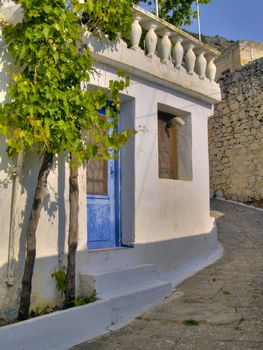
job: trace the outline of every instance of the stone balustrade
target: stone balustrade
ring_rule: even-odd
[[[119,38],[114,41],[109,40],[108,37],[99,31],[95,31],[91,32],[87,29],[83,34],[83,44],[90,49],[96,64],[102,67],[106,65],[115,69],[121,69],[135,76],[144,78],[153,83],[161,84],[165,86],[202,100],[209,103],[216,103],[221,101],[221,95],[220,86],[215,82],[216,72],[215,59],[219,56],[220,52],[203,43],[192,36],[145,10],[135,5],[133,10],[134,16],[129,41]],[[14,3],[14,1],[5,1],[0,8],[0,17],[5,20],[14,24],[22,20],[22,12],[21,5]],[[3,44],[1,37],[1,25],[0,28],[0,51]],[[0,98],[4,98],[3,93]]]
[[[185,70],[190,75],[197,74],[202,81],[207,78],[213,83],[216,76],[216,66],[214,62],[220,53],[216,50],[203,43],[187,33],[174,26],[145,10],[138,6],[134,5],[134,19],[132,25],[130,36],[131,45],[130,49],[135,50],[143,50],[146,56],[155,61],[159,61],[169,66],[178,70]],[[22,16],[21,6],[16,4],[12,1],[6,1],[2,7],[0,13],[2,17],[9,21],[12,21],[14,25],[21,20]]]
[[[144,10],[138,6],[134,6],[134,17],[130,37],[131,45],[130,49],[135,50],[144,50],[146,56],[154,60],[159,60],[164,64],[169,65],[177,70],[181,70],[185,69],[189,75],[197,74],[203,80],[207,78],[213,82],[216,76],[216,66],[214,62],[219,55],[219,52],[198,40],[192,36],[150,13]],[[143,41],[142,39],[144,32],[146,33]]]

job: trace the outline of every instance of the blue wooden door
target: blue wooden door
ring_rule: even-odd
[[[119,161],[118,160],[90,160],[87,165],[87,210],[88,222],[87,226],[88,234],[88,245],[89,249],[93,249],[115,247],[120,244],[119,226]]]
[[[87,196],[88,232],[88,246],[90,249],[114,247],[119,245],[119,222],[118,218],[119,214],[118,197],[118,160],[112,160],[106,161],[98,160],[90,160],[87,169],[87,187],[88,191]]]

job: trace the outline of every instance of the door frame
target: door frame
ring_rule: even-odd
[[[87,245],[88,249],[93,251],[107,249],[112,249],[117,248],[122,246],[121,222],[121,151],[118,151],[118,159],[113,159],[115,171],[114,178],[114,194],[115,198],[114,202],[115,220],[115,236],[114,234],[115,241],[115,245],[111,247],[97,247],[99,248],[89,246],[88,223],[87,224]],[[98,200],[102,199],[109,198],[109,194],[104,196],[100,195],[86,194],[86,209],[87,221],[88,219],[88,204],[89,198]],[[108,164],[108,191],[109,189],[109,185],[111,175],[110,164]],[[99,110],[98,114],[103,116],[104,114]]]
[[[115,223],[116,227],[115,232],[115,247],[119,247],[122,246],[121,224],[121,162],[120,151],[118,151],[118,158],[114,160],[115,166],[116,175],[115,178],[115,218],[116,222]]]

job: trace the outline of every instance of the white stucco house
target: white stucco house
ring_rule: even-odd
[[[86,32],[84,43],[92,49],[98,74],[90,85],[107,87],[109,79],[117,79],[117,70],[126,70],[132,82],[123,96],[119,128],[137,128],[138,132],[121,151],[118,160],[106,162],[91,161],[86,168],[81,169],[79,181],[80,189],[79,241],[77,259],[77,286],[80,294],[86,294],[95,288],[100,299],[128,295],[126,309],[138,306],[138,312],[158,301],[170,292],[178,282],[207,265],[219,254],[216,228],[214,221],[210,216],[209,188],[208,140],[207,129],[208,119],[213,112],[213,104],[221,100],[220,89],[215,80],[216,68],[214,62],[218,52],[177,28],[138,7],[134,7],[134,20],[131,36],[132,48],[120,39],[111,43],[106,38],[100,40]],[[28,154],[14,165],[5,154],[5,146],[2,141],[0,148],[0,209],[1,234],[0,257],[0,317],[12,317],[17,309],[25,251],[25,228],[40,162],[39,155]],[[48,181],[50,195],[46,198],[37,231],[37,256],[33,282],[32,307],[56,304],[60,297],[51,276],[54,269],[64,263],[67,244],[68,206],[68,165],[64,157],[59,155]],[[1,90],[0,95],[1,102],[6,99],[8,75],[0,61]],[[147,31],[143,50],[139,45],[142,29]],[[6,49],[1,39],[0,60],[7,57]],[[34,163],[34,171],[28,171]]]

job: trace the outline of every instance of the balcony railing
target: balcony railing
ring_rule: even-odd
[[[134,20],[132,26],[130,38],[132,50],[143,50],[146,56],[156,61],[160,60],[162,63],[180,70],[185,70],[190,75],[197,73],[200,79],[208,79],[213,82],[216,76],[216,66],[214,62],[220,53],[216,50],[203,43],[192,36],[163,20],[138,6],[134,5]],[[13,23],[21,20],[22,13],[19,5],[12,2],[4,6],[2,10],[4,16],[8,20],[11,15]],[[141,39],[143,35],[144,40]],[[19,7],[19,11],[16,10]]]
[[[122,69],[133,75],[144,78],[154,83],[161,84],[205,101],[211,103],[219,102],[221,98],[220,86],[215,82],[216,72],[216,66],[214,62],[220,53],[216,50],[203,43],[187,33],[170,24],[138,6],[134,6],[133,14],[134,18],[132,25],[129,42],[120,39],[111,42],[108,37],[99,31],[90,32],[87,29],[83,35],[83,43],[90,49],[97,64],[105,65],[106,64],[117,69]],[[0,13],[4,19],[13,23],[16,23],[22,19],[22,13],[21,6],[16,4],[11,1],[2,5]],[[0,34],[0,46],[2,45]]]
[[[212,82],[215,80],[216,74],[216,66],[214,62],[219,55],[219,51],[210,47],[192,36],[152,14],[135,5],[134,8],[134,20],[132,26],[130,38],[132,50],[144,50],[145,55],[154,60],[158,59],[164,64],[169,65],[179,70],[185,69],[188,74],[192,76],[195,72],[201,80],[207,78]],[[146,33],[143,42],[142,40],[142,36]]]

